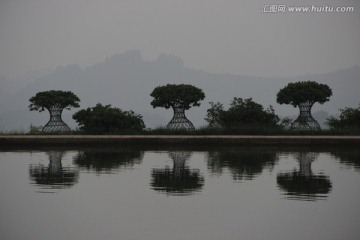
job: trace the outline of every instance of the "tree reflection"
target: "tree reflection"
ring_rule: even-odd
[[[246,180],[251,180],[262,173],[263,169],[267,167],[272,168],[275,164],[278,158],[276,152],[271,150],[265,149],[247,149],[231,148],[228,148],[217,151],[210,151],[208,154],[207,163],[209,171],[214,175],[218,175],[222,174],[224,168],[228,169],[231,173],[233,178],[235,181]]]
[[[353,168],[354,168],[355,171],[360,172],[360,151],[356,149],[340,149],[331,153],[335,158],[339,159],[340,163],[348,167]]]
[[[312,162],[317,158],[319,154],[314,152],[300,152],[295,154],[294,158],[298,160],[299,164],[299,170],[288,173],[281,173],[277,175],[277,183],[280,188],[285,191],[285,195],[290,199],[305,200],[313,201],[326,198],[328,194],[332,189],[332,185],[328,177],[323,175],[316,175],[312,173],[311,166]]]
[[[154,190],[162,192],[166,192],[166,194],[173,195],[190,195],[201,190],[203,186],[204,182],[204,178],[200,174],[198,169],[190,169],[186,165],[186,161],[190,158],[192,153],[187,151],[173,151],[168,153],[170,158],[173,160],[173,168],[171,169],[167,167],[163,169],[152,169],[152,180],[151,185]]]
[[[64,155],[64,151],[51,151],[47,153],[49,160],[49,165],[45,166],[40,164],[38,165],[30,165],[29,171],[30,175],[30,179],[36,184],[43,188],[54,189],[60,189],[67,188],[72,186],[78,182],[78,169],[71,167],[63,167],[61,161]]]
[[[135,149],[128,148],[126,149],[100,149],[94,150],[80,151],[74,158],[74,164],[78,165],[80,169],[84,169],[89,171],[93,171],[99,174],[108,174],[115,173],[119,171],[124,169],[128,169],[132,168],[136,164],[141,164],[143,157],[143,152]]]

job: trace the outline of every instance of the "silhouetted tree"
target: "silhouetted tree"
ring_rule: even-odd
[[[45,110],[45,109],[49,111],[50,115],[50,119],[47,124],[43,127],[42,132],[68,132],[72,130],[63,121],[61,117],[63,109],[68,109],[68,110],[72,107],[79,107],[79,103],[80,101],[78,97],[73,93],[69,91],[52,90],[50,91],[39,92],[28,100],[32,103],[29,106],[30,111],[37,111],[41,112]]]
[[[167,167],[163,169],[152,169],[152,180],[151,185],[153,189],[157,191],[164,192],[170,195],[188,195],[200,190],[203,186],[204,182],[204,178],[200,175],[199,170],[191,169],[185,165],[186,160],[190,158],[192,152],[184,151],[173,151],[168,153],[173,161],[173,168],[171,169]]]
[[[311,109],[315,102],[322,104],[328,101],[332,95],[332,91],[328,85],[322,84],[312,81],[299,81],[301,82],[290,83],[279,91],[277,95],[277,102],[280,104],[290,104],[295,107],[299,107],[300,113],[297,119],[292,123],[291,128],[296,129],[320,129],[319,123],[313,118],[311,114]]]
[[[277,176],[277,183],[280,188],[286,192],[287,197],[291,199],[304,200],[315,200],[325,198],[332,188],[332,185],[328,177],[323,175],[314,175],[311,169],[311,165],[313,161],[317,158],[319,154],[314,152],[300,152],[295,154],[295,157],[298,161],[300,166],[299,170],[288,173],[279,173]]]
[[[77,168],[67,167],[63,167],[61,162],[64,152],[60,151],[51,151],[47,153],[49,160],[49,166],[39,165],[31,165],[29,171],[31,180],[33,180],[35,184],[39,185],[43,188],[56,189],[61,189],[71,187],[78,182],[78,178],[79,176]]]
[[[186,118],[185,114],[185,110],[189,109],[193,106],[200,106],[200,101],[204,99],[205,95],[202,90],[194,86],[187,84],[178,84],[180,85],[172,84],[168,84],[165,86],[160,86],[155,88],[150,95],[155,99],[151,102],[152,108],[160,107],[169,108],[173,108],[174,114],[172,120],[168,123],[167,128],[172,129],[188,129],[193,130],[194,128],[193,124]]]
[[[77,122],[81,131],[82,129],[85,133],[100,134],[107,134],[118,133],[124,131],[139,131],[145,128],[145,125],[142,119],[142,116],[134,113],[133,111],[123,111],[119,108],[111,107],[111,105],[107,105],[103,106],[102,104],[98,103],[95,107],[84,109],[77,112],[73,115],[73,119]]]
[[[350,128],[354,129],[355,128],[360,129],[360,105],[356,108],[349,108],[347,107],[343,109],[339,109],[340,113],[339,119],[336,118],[332,116],[328,118],[326,123],[330,128],[335,129],[339,129]]]
[[[253,101],[252,98],[247,99],[237,98],[235,97],[232,101],[228,110],[225,110],[222,104],[218,102],[216,103],[210,102],[211,107],[207,111],[207,115],[205,119],[209,124],[211,126],[215,126],[225,128],[242,128],[251,126],[252,127],[276,127],[279,120],[279,117],[275,114],[271,105],[265,110],[263,106]]]

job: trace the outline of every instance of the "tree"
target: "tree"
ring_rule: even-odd
[[[69,91],[51,90],[49,91],[39,92],[28,100],[32,103],[29,106],[30,111],[37,111],[41,112],[45,110],[45,109],[49,111],[50,115],[50,119],[47,124],[43,127],[42,132],[68,132],[72,130],[63,121],[61,117],[63,109],[71,110],[69,109],[72,107],[76,108],[80,106],[79,105],[80,99],[73,93]]]
[[[223,128],[232,129],[248,127],[276,127],[279,120],[279,118],[274,112],[272,106],[269,106],[265,111],[263,106],[253,101],[252,98],[247,99],[237,98],[235,97],[232,101],[228,110],[225,110],[223,105],[218,102],[216,103],[210,102],[211,107],[207,111],[207,116],[205,119],[209,124],[211,126],[219,127]]]
[[[79,172],[77,168],[73,167],[62,167],[62,159],[65,153],[66,152],[60,151],[51,151],[47,153],[49,159],[49,163],[47,166],[40,164],[36,164],[30,165],[29,171],[30,175],[30,179],[38,186],[47,189],[60,189],[72,187],[74,185],[78,182]]]
[[[358,128],[360,129],[360,105],[356,108],[349,108],[347,107],[343,109],[339,109],[340,113],[339,119],[338,119],[333,116],[329,118],[328,118],[326,123],[330,128],[334,129],[353,128]]]
[[[172,129],[188,129],[193,130],[194,128],[193,124],[186,118],[185,114],[185,110],[187,110],[194,106],[200,106],[200,101],[204,99],[205,95],[202,90],[194,86],[187,84],[178,84],[180,85],[172,84],[168,84],[165,86],[160,86],[155,88],[150,95],[155,99],[151,102],[152,108],[160,107],[169,108],[173,108],[174,114],[172,120],[168,123],[167,128]]]
[[[322,174],[313,174],[311,167],[312,162],[318,157],[319,153],[313,152],[300,152],[294,154],[294,158],[298,160],[299,164],[299,169],[291,172],[282,172],[277,175],[277,183],[280,189],[285,191],[286,196],[290,199],[313,201],[320,199],[326,198],[332,188],[332,184],[329,178]]]
[[[311,109],[315,102],[316,103],[323,104],[328,101],[332,95],[332,91],[328,85],[322,84],[312,81],[299,81],[301,82],[290,83],[279,91],[277,95],[277,102],[280,104],[290,104],[295,107],[299,107],[300,113],[297,119],[292,123],[291,128],[294,129],[320,129],[319,123],[312,117],[311,113]]]
[[[191,169],[186,166],[186,162],[191,156],[192,152],[186,151],[172,151],[168,152],[169,156],[173,161],[173,168],[171,169],[168,167],[160,169],[156,168],[152,170],[152,180],[151,185],[155,191],[164,192],[169,195],[191,195],[195,192],[200,192],[204,184],[204,178],[200,173],[198,169]]]
[[[145,125],[142,119],[142,116],[134,113],[133,111],[123,111],[119,108],[111,107],[111,105],[107,105],[103,106],[102,104],[98,103],[95,107],[84,109],[77,112],[73,115],[73,119],[77,122],[81,131],[82,129],[85,133],[100,134],[108,134],[117,133],[125,130],[128,131],[139,131],[144,129]]]

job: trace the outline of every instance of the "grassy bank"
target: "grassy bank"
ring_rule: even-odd
[[[228,129],[217,128],[205,127],[201,127],[196,129],[192,131],[186,130],[173,130],[161,127],[153,129],[144,131],[139,134],[152,135],[254,135],[256,136],[261,135],[270,136],[274,135],[279,136],[293,136],[297,135],[304,136],[318,136],[322,135],[329,136],[335,135],[346,136],[355,136],[360,135],[360,128],[332,129],[310,130],[296,130],[280,128],[265,128],[251,127]]]
[[[88,133],[78,130],[74,130],[71,132],[64,133],[60,132],[56,133],[44,133],[37,129],[32,128],[28,131],[23,130],[15,131],[0,131],[0,136],[3,135],[192,135],[196,136],[201,135],[252,135],[257,136],[261,135],[266,136],[356,136],[360,135],[360,128],[327,129],[315,130],[298,130],[279,128],[270,128],[250,127],[227,129],[212,127],[201,127],[194,130],[176,129],[168,129],[164,127],[160,127],[152,129],[148,129],[140,131],[129,130],[119,131],[109,133],[101,134]]]

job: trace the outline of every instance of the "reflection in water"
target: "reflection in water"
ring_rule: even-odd
[[[78,182],[78,171],[76,168],[68,167],[63,167],[61,162],[63,155],[64,157],[64,152],[58,151],[51,151],[47,153],[49,160],[49,165],[45,166],[40,164],[38,165],[30,165],[29,171],[30,175],[30,180],[35,184],[40,186],[44,189],[58,189],[67,188],[72,186]]]
[[[360,189],[357,184],[360,180],[360,173],[341,164],[340,160],[357,166],[359,150],[354,148],[336,149],[311,147],[311,152],[308,148],[238,147],[199,148],[198,152],[181,151],[173,152],[174,149],[151,149],[147,146],[126,154],[132,150],[116,150],[107,148],[67,150],[39,149],[32,151],[0,149],[0,177],[1,201],[0,214],[0,239],[75,239],[84,240],[113,239],[194,239],[198,240],[227,239],[264,239],[268,240],[289,239],[293,240],[314,239],[360,239],[360,230],[357,226],[360,221],[359,203],[360,199]],[[102,173],[126,167],[131,169],[111,175],[97,175],[95,169]],[[35,194],[33,190],[51,192],[60,191],[60,194]],[[233,174],[239,179],[254,179],[237,182],[232,179]],[[323,200],[314,201],[319,195],[326,196]],[[223,174],[218,178],[214,178],[211,174]],[[318,176],[322,172],[330,177]],[[123,159],[125,163],[119,163],[119,159]],[[59,190],[53,187],[68,188]],[[74,164],[77,158],[80,164]],[[191,181],[182,182],[183,178]]]
[[[219,175],[222,174],[223,169],[226,168],[230,170],[235,181],[246,180],[252,180],[255,176],[260,175],[265,167],[272,168],[275,164],[278,159],[276,152],[274,151],[263,149],[258,149],[256,150],[250,149],[227,148],[217,151],[209,151],[207,159],[208,168],[211,173],[215,175]]]
[[[131,169],[137,164],[141,164],[144,156],[144,151],[132,148],[120,148],[115,149],[100,149],[80,150],[73,158],[73,163],[78,167],[63,167],[61,161],[65,153],[64,151],[48,151],[49,165],[39,164],[33,164],[29,166],[30,179],[32,183],[38,185],[43,189],[59,189],[71,187],[78,182],[79,175],[79,171],[84,170],[98,174],[104,174],[117,173],[125,169]],[[267,148],[242,148],[228,147],[207,152],[207,168],[212,175],[220,175],[225,171],[230,173],[234,181],[251,180],[260,175],[266,168],[273,169],[278,160],[279,152],[275,150]],[[318,157],[319,153],[311,152],[299,152],[292,153],[299,164],[299,169],[291,172],[283,172],[277,174],[277,186],[288,199],[308,200],[313,201],[320,199],[326,199],[332,188],[332,184],[328,177],[321,174],[313,174],[311,167],[312,162]],[[191,169],[186,163],[191,156],[193,152],[184,150],[186,151],[169,151],[168,154],[174,163],[172,167],[159,168],[151,170],[151,188],[159,192],[165,193],[168,195],[191,195],[202,190],[204,183],[204,178],[199,169]],[[332,155],[340,159],[340,162],[349,166],[354,166],[355,169],[360,169],[359,156],[359,151],[353,151],[349,150],[333,152]]]
[[[279,173],[277,176],[277,183],[280,188],[285,191],[285,194],[288,199],[304,200],[313,201],[321,199],[325,199],[328,195],[332,188],[332,185],[328,177],[323,175],[315,175],[312,173],[311,166],[312,162],[317,158],[319,154],[314,152],[300,152],[295,154],[294,158],[298,160],[300,167],[298,171],[294,171],[289,173]]]
[[[107,174],[116,173],[124,169],[128,169],[132,168],[136,164],[141,164],[143,157],[143,151],[136,150],[127,148],[129,149],[124,149],[96,150],[80,151],[74,158],[74,164],[78,165],[80,169],[85,169],[89,171],[94,171],[98,174]]]
[[[198,169],[190,169],[186,166],[186,162],[191,156],[191,152],[185,151],[174,151],[168,153],[170,158],[173,160],[173,168],[171,169],[167,167],[163,169],[152,169],[152,180],[151,185],[153,189],[157,191],[164,192],[169,195],[190,195],[200,191],[204,184],[204,178],[200,174]]]
[[[339,159],[340,163],[344,165],[355,169],[355,171],[360,172],[360,151],[356,151],[352,149],[348,149],[344,150],[341,150],[333,152],[332,153],[333,156]]]

